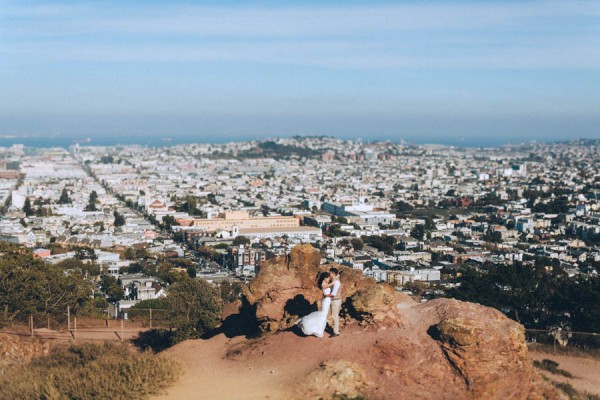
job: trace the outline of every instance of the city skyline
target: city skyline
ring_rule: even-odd
[[[60,137],[138,136],[157,137],[195,137],[198,141],[263,139],[296,135],[328,135],[337,137],[422,142],[499,144],[527,140],[547,141],[599,136],[597,105],[600,101],[600,58],[598,48],[600,6],[594,2],[496,2],[487,5],[474,2],[443,2],[307,3],[222,3],[151,2],[142,8],[130,2],[102,2],[0,1],[0,135],[52,135]]]

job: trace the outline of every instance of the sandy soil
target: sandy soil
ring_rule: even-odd
[[[288,397],[283,382],[282,372],[262,363],[257,365],[242,361],[233,362],[223,358],[223,348],[230,345],[234,345],[244,340],[239,338],[227,339],[223,334],[208,341],[188,341],[160,354],[165,357],[174,358],[184,366],[185,374],[165,395],[157,397],[157,399],[212,399],[233,400],[246,399],[250,400],[267,399],[283,399]]]
[[[267,341],[248,341],[241,337],[229,339],[222,335],[216,337],[209,341],[188,341],[162,353],[162,357],[174,358],[183,365],[185,372],[183,377],[166,393],[156,398],[162,400],[189,399],[209,400],[216,399],[228,400],[291,399],[297,398],[294,387],[306,374],[328,358],[340,353],[352,354],[352,359],[360,358],[361,349],[352,348],[352,342],[361,341],[357,335],[362,335],[359,327],[347,327],[344,340],[328,338],[319,339],[314,337],[302,338],[290,332],[285,332]],[[559,363],[559,368],[569,371],[575,378],[568,378],[543,372],[549,379],[558,382],[567,382],[580,391],[600,395],[600,360],[565,356],[532,351],[529,356],[533,360],[551,359]],[[287,351],[284,346],[300,348],[302,351]],[[224,349],[230,349],[229,357],[223,357]]]
[[[289,331],[254,340],[249,340],[242,337],[228,338],[221,334],[207,341],[199,340],[186,341],[161,353],[160,356],[174,359],[182,364],[185,372],[182,378],[166,393],[156,399],[242,400],[269,399],[303,399],[298,389],[307,375],[325,361],[344,359],[364,366],[368,375],[376,374],[381,385],[373,388],[369,398],[389,398],[385,393],[400,393],[403,383],[401,379],[383,376],[373,368],[375,355],[372,350],[382,338],[390,339],[399,342],[418,341],[417,336],[409,323],[402,329],[381,330],[377,332],[367,332],[355,323],[342,328],[342,336],[334,338],[303,337]],[[406,307],[403,312],[411,315],[410,321],[419,323],[423,316],[410,307]],[[442,353],[438,346],[424,346],[430,349]],[[456,386],[461,385],[461,381],[457,379]],[[439,393],[433,398],[441,398]]]
[[[535,351],[530,351],[530,357],[534,360],[538,360],[549,359],[559,363],[558,368],[570,372],[575,378],[569,378],[559,375],[551,374],[550,372],[542,371],[543,375],[556,382],[565,382],[570,384],[577,390],[582,392],[586,391],[593,394],[600,395],[600,360],[591,358],[567,356]]]

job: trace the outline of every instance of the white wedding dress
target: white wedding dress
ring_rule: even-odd
[[[331,301],[330,297],[323,297],[321,310],[313,312],[303,317],[297,321],[297,324],[305,335],[313,335],[317,337],[323,337],[327,322]],[[331,288],[327,288],[323,290],[324,296],[331,294]]]

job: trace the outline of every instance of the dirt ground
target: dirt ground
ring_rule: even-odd
[[[600,396],[600,360],[592,358],[567,356],[563,355],[557,355],[550,353],[530,350],[530,357],[534,360],[540,361],[544,359],[551,359],[559,364],[558,368],[566,371],[572,374],[574,378],[569,378],[549,372],[538,370],[547,378],[555,382],[561,382],[568,383],[581,392],[586,392]]]
[[[244,362],[233,362],[223,358],[223,348],[228,344],[232,344],[244,339],[228,339],[222,335],[210,341],[188,341],[160,354],[165,357],[174,358],[184,366],[184,376],[165,394],[155,399],[211,399],[234,400],[246,399],[250,400],[267,399],[282,399],[289,398],[289,394],[279,381],[283,376],[283,371],[279,369],[275,370],[266,365],[260,367]]]
[[[33,333],[33,337],[52,342],[75,342],[79,341],[83,342],[94,341],[114,341],[129,340],[135,338],[143,331],[149,328],[143,328],[127,326],[122,331],[119,325],[115,324],[111,327],[87,327],[69,331],[65,329],[57,330],[43,328],[35,329]],[[26,327],[14,326],[0,331],[0,333],[22,337],[30,337],[31,333]]]
[[[362,349],[354,344],[364,341],[364,335],[358,327],[347,327],[344,339],[330,338],[300,337],[291,332],[284,332],[266,341],[254,341],[249,348],[248,341],[242,337],[230,338],[220,335],[208,341],[198,340],[187,341],[163,352],[160,356],[175,359],[182,364],[185,372],[182,378],[164,394],[155,398],[156,400],[195,399],[203,400],[214,399],[224,400],[295,399],[299,397],[295,389],[305,376],[322,362],[335,357],[341,353],[348,354],[350,359],[367,359],[368,348]],[[559,363],[559,368],[569,371],[575,378],[567,378],[538,370],[548,378],[556,382],[567,382],[580,392],[587,392],[600,395],[600,360],[544,353],[533,351],[529,353],[532,361],[548,358]],[[387,398],[383,392],[375,398]],[[290,352],[290,347],[297,349]],[[225,351],[230,352],[224,357]]]

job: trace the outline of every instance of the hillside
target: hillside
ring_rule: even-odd
[[[207,399],[336,399],[344,398],[395,399],[555,399],[560,397],[555,390],[543,382],[532,366],[524,340],[524,328],[496,310],[478,305],[449,299],[442,299],[420,304],[394,292],[387,285],[377,285],[351,270],[342,270],[342,285],[346,287],[346,321],[340,337],[328,338],[303,337],[290,327],[296,318],[293,314],[300,299],[310,304],[314,294],[312,280],[319,270],[328,268],[319,264],[318,252],[308,246],[299,246],[293,250],[290,256],[277,258],[265,265],[257,277],[244,291],[244,302],[240,312],[253,317],[261,336],[253,339],[238,335],[236,329],[228,329],[211,339],[184,342],[164,352],[162,356],[179,360],[187,369],[185,377],[160,399],[192,398]]]
[[[291,330],[254,339],[240,337],[228,338],[222,334],[208,340],[186,341],[166,351],[162,356],[176,359],[185,365],[187,373],[162,399],[190,398],[207,399],[310,399],[331,398],[335,395],[364,396],[370,399],[491,399],[500,398],[531,399],[556,398],[552,390],[544,387],[531,366],[524,344],[519,337],[503,339],[502,329],[510,326],[497,311],[452,300],[441,300],[426,304],[400,303],[403,320],[402,327],[381,329],[363,328],[356,321],[345,326],[340,337],[330,338],[301,337]],[[481,313],[481,324],[456,326],[464,334],[455,338],[464,341],[462,345],[456,343],[452,354],[427,332],[438,320],[461,315],[467,320],[476,313]]]

